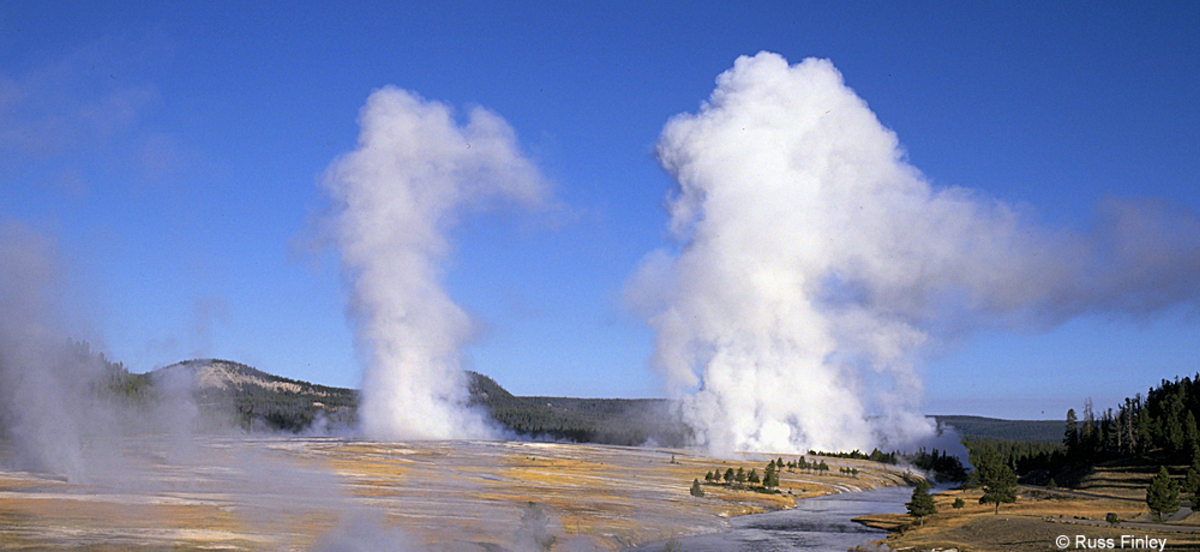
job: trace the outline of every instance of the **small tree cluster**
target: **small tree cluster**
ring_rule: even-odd
[[[841,474],[857,477],[859,472],[856,468],[844,467],[840,467],[839,470]]]
[[[769,488],[774,488],[779,486],[779,480],[778,471],[782,465],[781,459],[780,461],[773,461],[769,463],[764,472],[763,486]]]
[[[723,474],[719,469],[710,471],[705,474],[705,483],[716,485],[722,484],[740,487],[745,484],[756,486],[760,485],[765,489],[775,488],[779,486],[779,471],[784,464],[782,459],[769,461],[761,476],[755,467],[748,472],[743,467],[739,467],[736,471],[732,468],[727,468]],[[699,485],[698,478],[694,484]]]

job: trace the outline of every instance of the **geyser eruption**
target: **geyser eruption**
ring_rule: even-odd
[[[1152,310],[1197,297],[1196,269],[1200,264],[1199,227],[1192,216],[1173,216],[1148,203],[1110,208],[1090,239],[1041,228],[1010,206],[963,188],[935,189],[905,158],[897,138],[847,86],[829,60],[809,59],[792,67],[780,55],[765,53],[738,59],[697,114],[680,114],[667,122],[657,147],[658,159],[678,184],[668,203],[671,233],[681,247],[648,254],[626,292],[657,333],[654,364],[664,373],[672,395],[683,399],[685,419],[698,430],[698,441],[718,453],[739,450],[793,451],[870,449],[874,445],[899,447],[931,436],[933,426],[918,414],[922,393],[918,354],[928,341],[985,324],[1052,324],[1083,312]]]
[[[356,347],[365,366],[360,414],[365,433],[375,438],[473,438],[491,434],[483,415],[466,407],[467,398],[459,349],[469,341],[473,332],[470,317],[449,297],[441,281],[442,264],[450,251],[448,233],[464,210],[479,210],[504,199],[529,207],[544,204],[550,191],[535,165],[521,154],[513,130],[498,115],[479,107],[471,109],[464,125],[457,124],[450,107],[390,86],[372,93],[360,114],[358,148],[333,162],[324,183],[336,204],[333,229],[350,295],[349,314],[356,329]]]

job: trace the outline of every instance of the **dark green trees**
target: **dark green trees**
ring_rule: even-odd
[[[1067,446],[1068,450],[1077,450],[1079,439],[1078,423],[1076,414],[1074,409],[1068,409],[1066,416],[1063,443]]]
[[[979,500],[981,504],[994,504],[997,515],[1000,503],[1011,503],[1016,502],[1017,477],[1013,469],[1000,459],[998,455],[990,454],[984,456],[976,461],[976,465],[984,492]]]
[[[1153,478],[1147,491],[1146,503],[1158,521],[1162,521],[1165,517],[1177,511],[1180,506],[1180,502],[1178,485],[1171,478],[1165,467],[1160,467],[1159,473]]]
[[[923,525],[923,517],[937,513],[936,505],[932,496],[929,492],[930,487],[928,482],[922,481],[914,490],[910,502],[906,503],[906,507],[909,514],[918,519],[919,524]]]
[[[769,488],[779,487],[779,480],[778,471],[782,466],[782,462],[778,463],[774,462],[769,463],[764,472],[763,482],[763,486]]]
[[[694,479],[690,489],[691,496],[696,497],[703,497],[705,494],[698,479]]]

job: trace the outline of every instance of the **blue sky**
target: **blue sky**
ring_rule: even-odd
[[[318,185],[322,170],[356,145],[358,111],[372,91],[391,84],[460,109],[482,105],[506,119],[568,207],[569,216],[537,217],[502,211],[474,218],[455,230],[456,249],[445,275],[451,293],[485,328],[468,353],[472,366],[518,394],[623,397],[662,396],[661,380],[649,367],[651,331],[621,308],[621,290],[647,252],[668,243],[663,202],[672,184],[652,153],[664,124],[672,115],[695,111],[738,56],[773,50],[795,64],[808,57],[829,58],[885,125],[896,132],[912,163],[937,186],[963,186],[1029,209],[1050,227],[1082,228],[1099,200],[1150,196],[1196,212],[1200,206],[1200,5],[1191,2],[1103,3],[1090,2],[902,3],[875,2],[601,3],[279,3],[52,3],[16,1],[0,5],[0,220],[18,220],[53,240],[69,264],[73,330],[139,372],[196,356],[231,358],[280,375],[338,386],[357,386],[361,374],[344,314],[345,296],[334,254],[313,244],[310,222],[328,206]],[[986,332],[928,352],[926,412],[1056,419],[1089,396],[1102,408],[1161,380],[1200,371],[1200,329],[1193,309],[1180,308],[1143,317],[1096,314],[1058,326]]]

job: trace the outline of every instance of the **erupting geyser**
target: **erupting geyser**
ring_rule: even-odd
[[[441,266],[450,249],[447,233],[464,209],[481,209],[502,199],[534,207],[548,200],[549,188],[534,164],[521,155],[513,130],[498,116],[482,108],[471,109],[465,125],[457,125],[450,107],[390,86],[372,93],[361,112],[358,149],[336,160],[328,170],[325,185],[337,205],[332,224],[350,294],[349,312],[356,331],[356,348],[365,366],[360,414],[365,434],[378,438],[468,438],[488,436],[491,432],[483,414],[468,408],[460,351],[473,333],[470,317],[449,297],[441,282]]]
[[[680,247],[648,254],[626,293],[656,332],[655,364],[665,375],[672,395],[683,400],[686,420],[698,430],[699,443],[718,453],[736,450],[792,451],[869,449],[876,445],[897,447],[929,437],[935,429],[918,411],[923,393],[917,355],[929,340],[982,325],[1053,324],[1088,311],[1142,312],[1196,299],[1200,285],[1200,227],[1192,214],[1172,213],[1152,203],[1109,203],[1089,237],[1042,228],[1008,205],[964,188],[934,188],[906,159],[895,134],[883,126],[828,60],[810,59],[791,67],[780,55],[765,53],[738,59],[697,114],[678,114],[664,128],[657,149],[660,162],[678,183],[668,202],[670,230]]]

